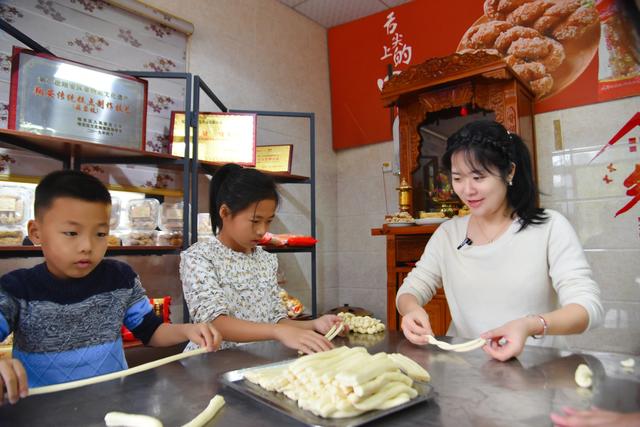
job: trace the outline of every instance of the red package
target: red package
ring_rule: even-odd
[[[317,239],[314,238],[310,236],[292,236],[288,238],[287,243],[288,246],[304,247],[313,246],[318,242]]]

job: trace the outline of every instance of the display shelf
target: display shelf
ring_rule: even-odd
[[[173,246],[110,246],[107,250],[106,256],[142,255],[156,255],[179,254],[181,248]],[[19,257],[23,258],[28,257],[42,257],[42,251],[40,247],[36,246],[0,246],[0,258],[12,258]]]
[[[162,165],[166,167],[183,168],[183,158],[167,154],[151,152],[122,147],[118,147],[88,142],[74,139],[45,135],[41,135],[29,132],[6,129],[0,129],[0,144],[14,148],[24,149],[56,159],[65,163],[70,162],[72,158],[82,159],[82,163],[121,163]]]
[[[262,170],[260,171],[265,174],[273,177],[276,182],[281,183],[294,183],[306,184],[310,183],[310,178],[306,176],[297,175],[284,172],[274,172]],[[215,162],[198,160],[199,171],[212,175],[216,172],[217,169],[224,165],[224,163]]]
[[[314,251],[314,247],[302,247],[280,246],[263,246],[263,249],[271,253],[303,253],[305,252],[310,253]]]

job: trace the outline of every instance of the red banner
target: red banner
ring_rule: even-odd
[[[640,94],[640,51],[636,29],[629,22],[631,18],[612,0],[600,0],[596,6],[593,1],[536,1],[500,2],[493,0],[467,0],[452,8],[451,2],[416,0],[398,7],[328,30],[332,105],[333,148],[340,149],[391,140],[391,111],[382,107],[379,90],[390,74],[395,74],[433,57],[445,56],[466,49],[490,49],[499,52],[521,77],[530,83],[538,97],[534,112],[539,113],[594,103],[605,100]],[[606,50],[599,64],[598,48]]]

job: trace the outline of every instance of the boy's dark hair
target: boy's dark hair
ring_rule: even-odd
[[[223,225],[219,212],[222,205],[226,205],[233,214],[241,211],[256,202],[263,200],[274,200],[278,204],[279,198],[273,178],[255,169],[244,168],[232,162],[221,167],[213,176],[210,185],[209,210],[213,232],[217,235]]]
[[[541,224],[547,221],[548,217],[541,208],[537,207],[538,190],[534,181],[531,158],[526,145],[518,135],[509,132],[500,124],[494,121],[482,120],[468,123],[448,138],[446,150],[442,160],[445,167],[451,172],[451,159],[453,154],[459,151],[463,153],[468,164],[476,170],[492,173],[496,170],[505,183],[514,163],[515,173],[512,180],[512,185],[507,186],[507,201],[513,210],[512,217],[518,215],[521,224],[519,231],[523,230],[530,224]]]
[[[108,190],[102,182],[96,178],[86,173],[72,170],[62,170],[53,172],[45,176],[40,182],[36,188],[35,193],[34,210],[36,217],[43,215],[45,210],[49,209],[57,198],[67,197],[89,202],[100,202],[111,205],[111,197]]]

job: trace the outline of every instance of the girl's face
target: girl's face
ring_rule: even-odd
[[[222,219],[222,228],[218,236],[219,240],[234,251],[249,253],[256,247],[259,241],[268,230],[274,217],[277,206],[275,200],[266,199],[254,203],[243,210],[233,214],[225,204],[220,209],[220,216]]]
[[[452,174],[453,188],[455,192],[460,198],[470,209],[473,215],[480,217],[490,216],[494,214],[503,212],[508,208],[507,193],[507,185],[500,176],[497,169],[492,171],[478,170],[468,163],[464,151],[457,151],[452,156]],[[513,176],[513,169],[508,179]]]

